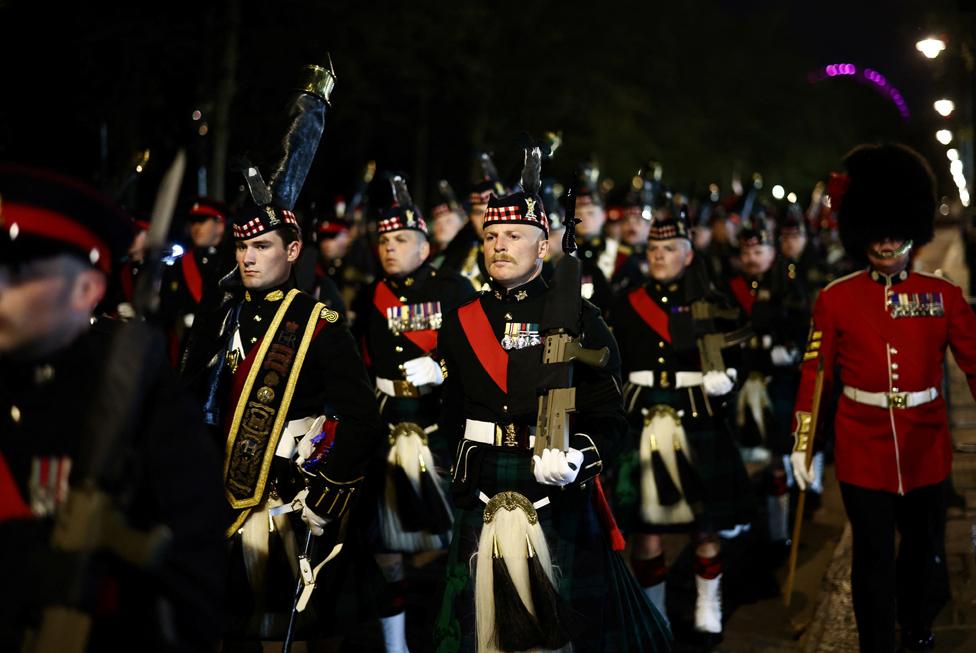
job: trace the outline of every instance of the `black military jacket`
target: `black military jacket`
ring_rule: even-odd
[[[359,297],[355,311],[357,318],[353,331],[363,344],[369,370],[374,377],[396,380],[405,378],[399,366],[406,361],[436,352],[437,333],[417,334],[418,331],[438,331],[445,316],[477,295],[467,278],[449,270],[435,270],[425,263],[412,273],[401,278],[388,277],[374,282]],[[393,312],[408,320],[407,314],[412,314],[417,323],[411,325],[400,323],[387,311],[386,305],[391,299],[404,307],[393,307]],[[426,348],[431,342],[436,346],[431,349]],[[421,329],[410,327],[429,327]]]
[[[549,289],[540,276],[524,285],[507,291],[496,284],[472,301],[480,303],[490,325],[495,353],[507,336],[522,342],[504,352],[505,370],[495,368],[493,376],[479,358],[478,351],[485,351],[490,342],[471,342],[458,315],[464,307],[445,316],[439,339],[439,350],[448,373],[445,384],[440,432],[456,443],[463,435],[465,418],[502,424],[535,425],[538,407],[537,383],[542,362],[542,342],[530,336],[533,324],[538,329]],[[592,437],[604,460],[611,459],[622,445],[627,430],[620,394],[620,357],[616,342],[595,306],[583,301],[583,346],[592,348],[609,347],[610,357],[606,367],[599,369],[574,363],[574,384],[577,389],[577,411],[571,431],[585,433]]]
[[[324,414],[338,417],[339,422],[332,448],[323,464],[317,482],[345,484],[360,479],[370,457],[381,442],[381,431],[375,397],[353,337],[339,314],[329,310],[329,318],[322,319],[312,340],[296,384],[287,419],[291,420]],[[231,324],[233,311],[239,306],[238,320],[241,342],[247,355],[252,355],[264,336],[285,295],[295,284],[291,281],[282,286],[252,293],[235,286],[220,307],[194,327],[184,369],[184,376],[202,399],[212,392],[216,394],[215,404],[220,410],[220,439],[225,435],[225,421],[234,410],[230,396],[230,387],[233,381],[230,367],[225,364],[214,388],[214,372],[226,354],[233,335]],[[297,466],[278,464],[271,473],[289,476],[276,479],[276,484],[286,487],[296,482]],[[314,298],[301,293],[296,300],[313,304]]]
[[[131,527],[145,530],[164,524],[174,535],[160,568],[154,573],[137,570],[106,554],[97,554],[94,562],[100,573],[88,590],[96,609],[89,650],[199,650],[212,648],[220,632],[219,620],[225,573],[222,525],[226,516],[217,449],[203,431],[201,411],[180,388],[168,365],[149,372],[144,406],[136,414],[134,440],[117,455],[125,469],[120,486],[114,488]],[[52,355],[30,360],[0,359],[0,452],[20,497],[30,508],[33,518],[0,521],[0,563],[5,591],[0,592],[0,650],[18,650],[23,628],[36,626],[39,604],[63,600],[65,577],[58,565],[68,561],[64,558],[51,558],[47,548],[55,515],[65,506],[79,458],[89,452],[90,441],[82,439],[89,409],[100,387],[100,379],[106,364],[114,322],[101,320],[68,347]]]

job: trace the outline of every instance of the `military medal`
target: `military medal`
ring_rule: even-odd
[[[944,306],[942,293],[892,293],[887,301],[892,318],[913,317],[944,317]]]
[[[506,350],[522,349],[542,344],[542,340],[539,333],[539,323],[530,323],[508,322],[505,326],[505,334],[501,342],[502,348]]]
[[[442,323],[441,305],[439,301],[435,301],[399,306],[388,307],[386,311],[387,315],[388,328],[393,334],[398,335],[405,332],[427,330],[438,330]]]

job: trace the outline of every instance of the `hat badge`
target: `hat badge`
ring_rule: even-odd
[[[269,222],[269,226],[273,227],[278,225],[280,221],[276,215],[273,208],[271,206],[267,206],[263,208],[268,216]]]
[[[408,226],[413,226],[415,221],[414,216],[414,212],[408,208],[405,212],[406,218],[406,222]]]
[[[535,199],[530,198],[526,198],[526,204],[527,210],[524,219],[536,219],[537,217],[534,210],[537,203]]]

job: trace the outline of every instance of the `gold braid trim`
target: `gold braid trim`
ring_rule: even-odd
[[[806,452],[809,437],[812,425],[812,416],[810,412],[800,411],[796,411],[796,418],[798,425],[796,433],[794,433],[795,440],[793,450],[793,452]]]
[[[485,524],[491,523],[499,509],[504,509],[511,512],[519,508],[524,512],[529,523],[534,525],[538,522],[538,516],[536,510],[531,501],[526,497],[516,492],[508,491],[504,491],[493,496],[488,502],[484,511],[483,520]]]

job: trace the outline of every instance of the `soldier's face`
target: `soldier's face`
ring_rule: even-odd
[[[582,221],[577,227],[577,231],[584,237],[599,235],[603,227],[606,220],[606,215],[602,207],[594,204],[590,204],[577,208],[576,217]]]
[[[258,290],[282,284],[289,278],[292,265],[297,261],[301,248],[301,241],[293,241],[286,247],[278,231],[271,231],[247,240],[236,242],[236,258],[239,270],[244,286],[248,289]]]
[[[651,220],[646,220],[640,215],[629,214],[625,219],[622,230],[622,238],[624,243],[631,246],[638,246],[647,240],[651,224]]]
[[[348,251],[350,242],[350,234],[346,231],[341,231],[333,236],[331,235],[327,237],[320,236],[318,243],[320,253],[325,260],[330,261],[340,259],[345,256]]]
[[[743,273],[747,276],[754,277],[762,274],[766,272],[770,269],[775,258],[775,251],[771,244],[758,244],[756,245],[742,247],[740,251],[740,260]]]
[[[199,247],[214,247],[218,245],[223,237],[224,229],[224,221],[212,217],[202,221],[190,223],[190,233],[194,246]]]
[[[907,267],[910,255],[910,247],[901,252],[907,241],[892,239],[870,242],[867,251],[868,259],[874,269],[884,274],[890,275],[899,273]]]
[[[485,229],[484,248],[485,262],[489,275],[505,288],[514,288],[529,281],[540,273],[542,261],[549,251],[549,243],[541,229],[535,226],[519,224],[492,224]]]
[[[681,238],[672,238],[674,239],[648,241],[646,254],[649,266],[649,273],[654,280],[663,283],[668,283],[678,278],[693,259],[694,253],[688,240]]]
[[[447,211],[434,218],[433,225],[433,236],[436,243],[442,247],[447,245],[454,237],[463,225],[463,219],[456,211]]]
[[[0,353],[43,354],[70,342],[88,326],[93,309],[105,294],[105,278],[103,274],[69,256],[62,255],[25,262],[17,266],[0,265]]]
[[[430,247],[425,237],[419,232],[415,230],[402,229],[381,234],[378,241],[378,254],[385,274],[389,276],[400,276],[412,274],[426,259],[430,252]]]
[[[798,232],[784,233],[780,238],[780,250],[783,256],[789,259],[798,259],[802,253],[806,245],[807,239],[805,234]]]
[[[468,216],[469,220],[473,226],[478,236],[483,238],[483,228],[486,210],[487,210],[487,202],[472,204]]]

